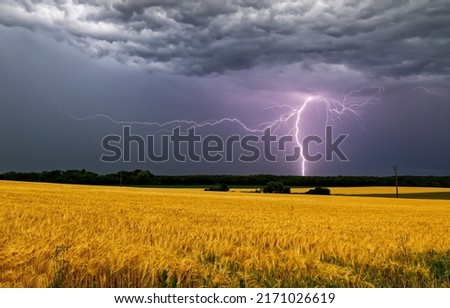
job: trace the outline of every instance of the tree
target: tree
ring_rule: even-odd
[[[142,185],[146,185],[150,184],[153,176],[148,170],[142,170],[138,172],[136,178],[137,176],[136,182],[137,180],[137,184]]]
[[[271,181],[267,183],[267,185],[263,188],[263,192],[266,193],[290,193],[291,191],[290,187],[284,186],[285,185],[281,182],[277,181]]]

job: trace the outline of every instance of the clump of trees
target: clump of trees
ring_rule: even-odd
[[[316,187],[307,191],[306,194],[324,195],[330,195],[331,193],[330,189],[326,187],[323,187],[320,186]]]
[[[205,191],[218,191],[227,192],[229,191],[229,187],[224,183],[214,186],[206,188]]]
[[[291,192],[291,188],[288,186],[283,186],[285,185],[281,182],[277,181],[271,181],[263,188],[263,192],[266,193],[275,193],[290,194]]]
[[[284,185],[294,187],[346,187],[369,186],[393,186],[395,182],[392,176],[383,177],[365,176],[330,176],[326,177],[316,176],[282,176],[266,174],[252,175],[162,175],[153,175],[150,171],[137,169],[133,171],[121,171],[108,174],[99,174],[82,169],[83,170],[57,170],[38,172],[10,172],[0,173],[0,180],[43,182],[100,185],[114,185],[135,186],[158,185],[202,186],[206,187],[215,185],[217,183],[226,183],[231,186],[246,186],[263,187],[270,182],[282,182]],[[450,176],[398,176],[398,186],[439,187],[450,187]]]
[[[11,172],[0,174],[0,180],[26,181],[37,182],[62,183],[67,184],[78,184],[101,185],[117,185],[121,184],[131,186],[139,186],[154,185],[156,182],[155,176],[150,171],[137,169],[133,171],[120,171],[116,173],[102,175],[82,169],[83,170],[57,170],[38,172],[23,173]]]

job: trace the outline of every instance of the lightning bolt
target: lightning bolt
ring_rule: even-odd
[[[441,92],[435,91],[423,86],[418,86],[413,89],[412,92],[418,92],[423,93],[434,96],[442,97],[446,97],[447,95]]]
[[[296,99],[300,99],[304,101],[295,107],[287,104],[277,104],[263,109],[272,109],[287,110],[273,120],[260,123],[254,126],[247,125],[239,119],[227,117],[215,120],[197,121],[180,119],[164,122],[131,121],[127,120],[117,120],[106,114],[100,113],[83,117],[77,117],[62,109],[65,114],[71,118],[78,121],[84,121],[102,118],[118,125],[142,125],[156,128],[160,131],[169,131],[177,126],[184,125],[198,128],[208,126],[216,126],[225,123],[233,123],[239,126],[247,132],[256,133],[262,133],[269,127],[272,133],[278,133],[285,127],[290,127],[289,134],[294,135],[294,141],[300,150],[300,175],[305,176],[307,172],[306,165],[307,160],[305,159],[302,147],[303,130],[302,125],[304,114],[308,107],[312,105],[323,106],[326,113],[326,123],[330,124],[340,118],[344,115],[349,114],[355,116],[358,121],[362,124],[362,119],[361,114],[363,109],[370,105],[374,105],[378,104],[384,91],[383,87],[372,86],[374,87],[364,87],[350,92],[343,95],[342,99],[329,98],[323,95],[304,96],[296,97]]]

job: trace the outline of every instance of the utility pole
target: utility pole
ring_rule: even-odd
[[[395,174],[395,179],[396,191],[396,195],[397,199],[399,197],[398,188],[398,169],[399,169],[398,165],[394,165],[393,167]]]
[[[122,187],[123,181],[123,168],[120,172],[120,187]]]

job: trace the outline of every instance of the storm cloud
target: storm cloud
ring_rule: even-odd
[[[186,162],[107,164],[100,161],[102,137],[122,132],[122,123],[169,122],[177,119],[201,122],[212,119],[237,118],[250,127],[273,120],[287,110],[297,110],[309,98],[316,98],[317,105],[306,108],[301,124],[302,134],[324,134],[325,101],[342,102],[348,93],[361,93],[358,88],[381,89],[376,104],[363,105],[358,114],[346,113],[333,123],[336,133],[350,134],[342,147],[350,161],[343,163],[339,161],[308,163],[308,175],[384,175],[392,173],[392,165],[398,164],[402,174],[450,174],[450,144],[448,140],[450,108],[450,6],[446,0],[342,1],[271,1],[243,0],[213,1],[138,0],[134,1],[84,0],[2,0],[0,4],[0,129],[2,133],[0,151],[0,171],[34,171],[53,169],[84,168],[99,172],[113,172],[119,169],[148,169],[157,174],[237,173],[242,174],[268,173],[298,174],[298,163],[229,163],[199,164]],[[214,128],[203,129],[202,133],[244,134],[243,128],[228,122]],[[150,125],[134,124],[131,131],[142,135],[156,133]]]
[[[447,77],[450,71],[450,59],[447,55],[450,48],[450,7],[447,1],[355,1],[244,1],[159,1],[149,0],[127,1],[23,1],[3,1],[0,5],[0,24],[12,27],[23,27],[43,33],[57,40],[65,41],[93,57],[110,57],[124,64],[145,66],[152,71],[175,72],[190,75],[203,75],[298,63],[307,68],[317,63],[339,64],[375,77],[403,78],[418,75]]]

